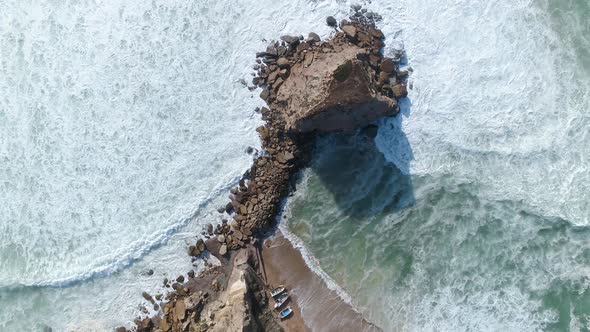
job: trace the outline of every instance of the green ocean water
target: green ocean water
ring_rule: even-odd
[[[313,166],[304,173],[296,195],[290,200],[285,228],[298,238],[319,266],[348,296],[364,315],[386,331],[590,331],[590,200],[589,193],[590,129],[590,1],[557,1],[504,1],[447,3],[409,2],[391,7],[391,22],[400,25],[403,42],[414,73],[410,79],[414,87],[398,118],[382,121],[376,141],[360,134],[326,136],[319,141]]]

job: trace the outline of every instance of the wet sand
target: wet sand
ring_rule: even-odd
[[[291,299],[289,304],[294,312],[290,318],[283,321],[282,324],[286,331],[352,331],[356,332],[365,331],[381,331],[379,328],[369,322],[349,304],[339,297],[337,293],[329,288],[324,280],[309,268],[300,252],[278,231],[263,246],[262,255],[268,284],[272,287],[282,284],[288,289]]]

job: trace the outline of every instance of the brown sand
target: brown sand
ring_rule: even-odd
[[[365,331],[381,331],[379,328],[369,322],[349,304],[342,299],[335,291],[329,288],[324,280],[309,268],[300,252],[278,230],[270,240],[270,247],[263,245],[262,255],[268,283],[272,287],[282,284],[288,289],[291,299],[289,304],[294,312],[290,318],[283,321],[282,324],[286,331],[352,331],[356,332]]]

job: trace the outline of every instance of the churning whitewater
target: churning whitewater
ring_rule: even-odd
[[[241,81],[250,81],[255,52],[266,45],[265,38],[312,30],[327,36],[326,15],[347,12],[349,7],[335,3],[309,3],[302,1],[279,4],[271,0],[254,3],[222,1],[114,1],[59,3],[52,1],[5,1],[0,8],[0,159],[0,279],[0,331],[31,330],[107,330],[130,322],[139,312],[142,291],[160,292],[162,278],[195,268],[185,254],[186,242],[208,222],[217,222],[215,211],[230,188],[250,166],[252,157],[245,153],[246,147],[260,145],[254,129],[261,122],[254,109],[262,104],[257,92],[250,92]]]
[[[413,89],[400,117],[383,121],[374,143],[362,135],[337,135],[320,140],[314,165],[302,178],[302,188],[289,203],[288,228],[299,237],[324,271],[347,292],[351,300],[369,319],[387,331],[584,331],[590,329],[590,238],[588,194],[590,145],[588,131],[590,102],[589,5],[586,1],[496,1],[476,2],[395,1],[371,5],[384,15],[384,33],[404,43],[412,73]]]
[[[588,330],[590,311],[589,276],[590,257],[588,143],[590,70],[589,5],[585,0],[387,1],[360,2],[383,17],[381,25],[390,51],[403,44],[407,52],[413,88],[399,118],[384,120],[374,143],[361,135],[327,137],[319,143],[318,157],[289,206],[288,227],[316,258],[319,266],[366,316],[386,331],[481,331]],[[312,31],[326,37],[331,31],[324,23],[327,16],[345,17],[351,1],[129,1],[33,2],[5,0],[0,9],[0,285],[0,331],[85,330],[105,331],[130,322],[139,312],[142,291],[160,292],[162,278],[195,268],[184,253],[188,239],[216,217],[214,210],[252,161],[245,147],[260,145],[254,131],[260,119],[252,110],[262,102],[240,82],[250,80],[255,52],[266,45],[263,39]]]

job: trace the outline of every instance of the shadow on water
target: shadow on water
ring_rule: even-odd
[[[378,129],[387,131],[386,136],[390,137],[396,152],[401,156],[395,164],[387,160],[376,146],[370,127],[353,133],[339,133],[322,136],[318,141],[315,152],[314,161],[311,168],[331,194],[342,213],[356,219],[366,218],[382,213],[386,214],[398,211],[412,205],[415,200],[411,177],[409,173],[410,165],[413,155],[408,139],[402,130],[402,121],[410,115],[411,102],[405,97],[400,103],[400,112],[396,117],[380,120]]]

